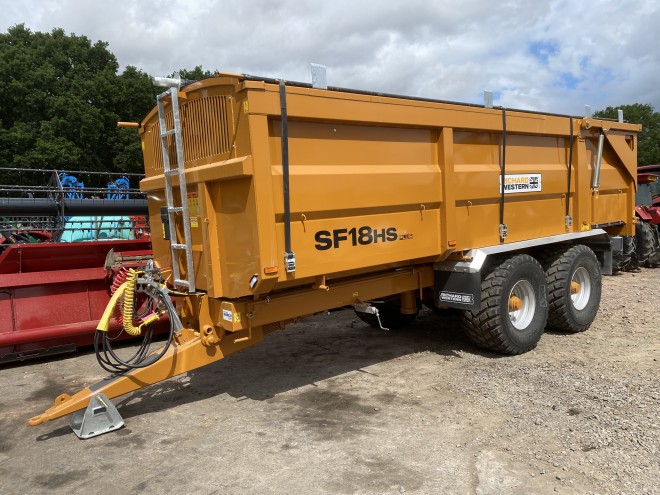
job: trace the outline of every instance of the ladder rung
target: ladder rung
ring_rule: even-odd
[[[184,211],[183,207],[168,207],[168,212],[175,213],[180,213]]]
[[[179,169],[177,168],[173,168],[175,169],[170,169],[165,171],[164,173],[169,175],[173,174],[177,174],[179,173]]]
[[[172,245],[171,243],[171,248],[175,250],[186,250],[186,245],[184,244],[179,244],[173,243]]]
[[[189,281],[180,279],[175,279],[174,282],[175,285],[183,285],[187,287],[190,287]]]
[[[168,136],[176,133],[176,129],[171,129],[161,133],[161,138],[164,138]]]

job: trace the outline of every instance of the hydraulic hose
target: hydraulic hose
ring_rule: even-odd
[[[141,334],[141,329],[142,325],[136,327],[133,325],[134,303],[135,289],[138,273],[134,269],[130,269],[126,281],[126,286],[124,292],[123,317],[123,328],[129,335],[136,336]]]
[[[114,292],[98,325],[95,333],[94,344],[97,359],[102,368],[112,373],[124,373],[134,369],[147,367],[162,357],[171,344],[175,332],[180,330],[182,326],[170,297],[168,289],[162,281],[162,277],[158,274],[153,278],[154,271],[147,268],[146,271],[130,269],[127,273],[126,279]],[[122,330],[128,334],[134,336],[142,335],[142,342],[134,355],[128,358],[122,358],[116,354],[112,346],[112,339],[109,335],[110,321],[120,301],[124,302],[121,310]],[[166,344],[160,351],[150,352],[153,335],[152,323],[158,320],[166,313],[170,319],[170,329]],[[136,315],[136,294],[138,290],[147,293],[148,297],[142,314],[137,315],[140,322],[137,326],[132,323]],[[142,283],[145,287],[139,289],[137,285]]]

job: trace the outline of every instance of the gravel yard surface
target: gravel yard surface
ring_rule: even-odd
[[[590,329],[580,334],[545,333],[536,349],[522,356],[502,356],[481,351],[465,340],[454,317],[425,310],[406,330],[386,332],[369,327],[348,310],[306,319],[270,336],[259,346],[182,376],[114,400],[127,423],[122,430],[83,441],[76,439],[64,418],[30,429],[26,419],[45,410],[61,392],[74,392],[104,376],[91,353],[0,368],[0,490],[1,494],[47,493],[388,494],[410,493],[425,494],[615,494],[660,493],[660,268],[604,278],[601,311]]]

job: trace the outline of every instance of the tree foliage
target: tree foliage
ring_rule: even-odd
[[[201,65],[197,65],[192,69],[180,69],[176,72],[167,77],[174,77],[178,75],[180,78],[185,79],[197,81],[208,78],[217,76],[218,71],[211,71],[203,69]]]
[[[92,43],[86,36],[66,35],[62,29],[54,29],[51,33],[32,32],[21,24],[12,27],[0,35],[0,110],[0,166],[77,170],[100,170],[138,172],[143,171],[139,138],[135,130],[116,128],[117,121],[138,121],[153,107],[157,90],[152,84],[148,75],[133,67],[128,67],[119,75],[117,59],[107,48],[107,43],[100,41]]]
[[[128,65],[120,75],[116,58],[108,49],[108,44],[101,41],[93,43],[86,36],[68,35],[60,28],[49,33],[33,32],[20,23],[0,35],[0,161],[0,167],[6,167],[143,172],[141,148],[138,133],[133,129],[116,128],[117,121],[139,121],[154,107],[156,94],[163,89],[154,87],[149,76],[137,68]],[[595,113],[597,117],[617,119],[617,110],[621,108],[627,121],[644,125],[638,141],[638,161],[639,165],[660,163],[660,115],[651,105],[636,103],[617,107],[608,107]],[[199,80],[215,76],[217,72],[206,70],[200,64],[192,69],[180,69],[176,74],[185,79]]]
[[[624,105],[617,107],[608,107],[603,110],[595,112],[594,116],[604,118],[618,119],[618,109],[623,110],[624,118],[627,122],[642,124],[643,128],[638,137],[638,165],[656,164],[660,162],[660,113],[654,111],[654,108],[648,104],[634,103],[636,104]]]

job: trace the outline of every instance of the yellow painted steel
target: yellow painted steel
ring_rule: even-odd
[[[320,311],[400,294],[404,314],[416,312],[415,299],[434,284],[433,263],[470,249],[500,244],[501,161],[503,154],[503,115],[500,109],[292,86],[286,86],[288,129],[291,246],[296,258],[296,271],[288,274],[285,265],[285,215],[279,84],[250,80],[237,75],[223,74],[182,88],[180,105],[188,198],[175,198],[188,203],[197,293],[176,302],[185,329],[177,334],[171,350],[161,361],[69,396],[61,396],[49,410],[29,422],[34,425],[85,407],[94,392],[117,396],[211,362],[256,343],[287,322]],[[637,134],[641,126],[602,120],[506,110],[506,169],[504,203],[505,243],[601,228],[613,235],[633,235]],[[155,108],[140,124],[146,176],[140,187],[149,197],[149,213],[152,232],[162,232],[161,209],[165,204],[163,165],[158,118]],[[170,241],[153,236],[154,262],[161,267],[171,266]],[[599,188],[592,189],[600,133],[605,135]],[[573,128],[573,165],[569,183],[569,145]],[[172,164],[177,160],[172,135],[167,144]],[[567,200],[572,223],[565,221]],[[172,117],[166,106],[166,120],[171,127]],[[517,309],[520,303],[511,299],[510,308]]]
[[[185,101],[181,104],[188,190],[196,208],[191,218],[197,287],[213,300],[259,299],[278,291],[309,286],[319,277],[333,279],[442,260],[452,252],[498,244],[502,142],[502,112],[498,109],[291,86],[287,88],[288,142],[290,162],[291,242],[297,263],[295,273],[287,273],[284,264],[284,216],[280,94],[278,84],[247,80],[235,75],[222,75],[184,87]],[[572,118],[574,132],[573,167],[569,192],[568,175],[570,117],[507,110],[506,181],[535,176],[540,180],[540,191],[505,193],[504,220],[508,230],[507,243],[603,226],[611,234],[632,235],[637,135],[640,126],[588,118]],[[164,200],[162,166],[157,115],[154,110],[142,123],[146,177],[140,186],[150,197],[150,219],[157,232]],[[591,190],[599,133],[606,134],[599,190]],[[169,265],[169,241],[154,238],[154,253],[161,266]],[[247,328],[244,317],[239,324],[214,313],[212,322],[230,331]],[[567,199],[573,223],[567,229],[565,216]]]

